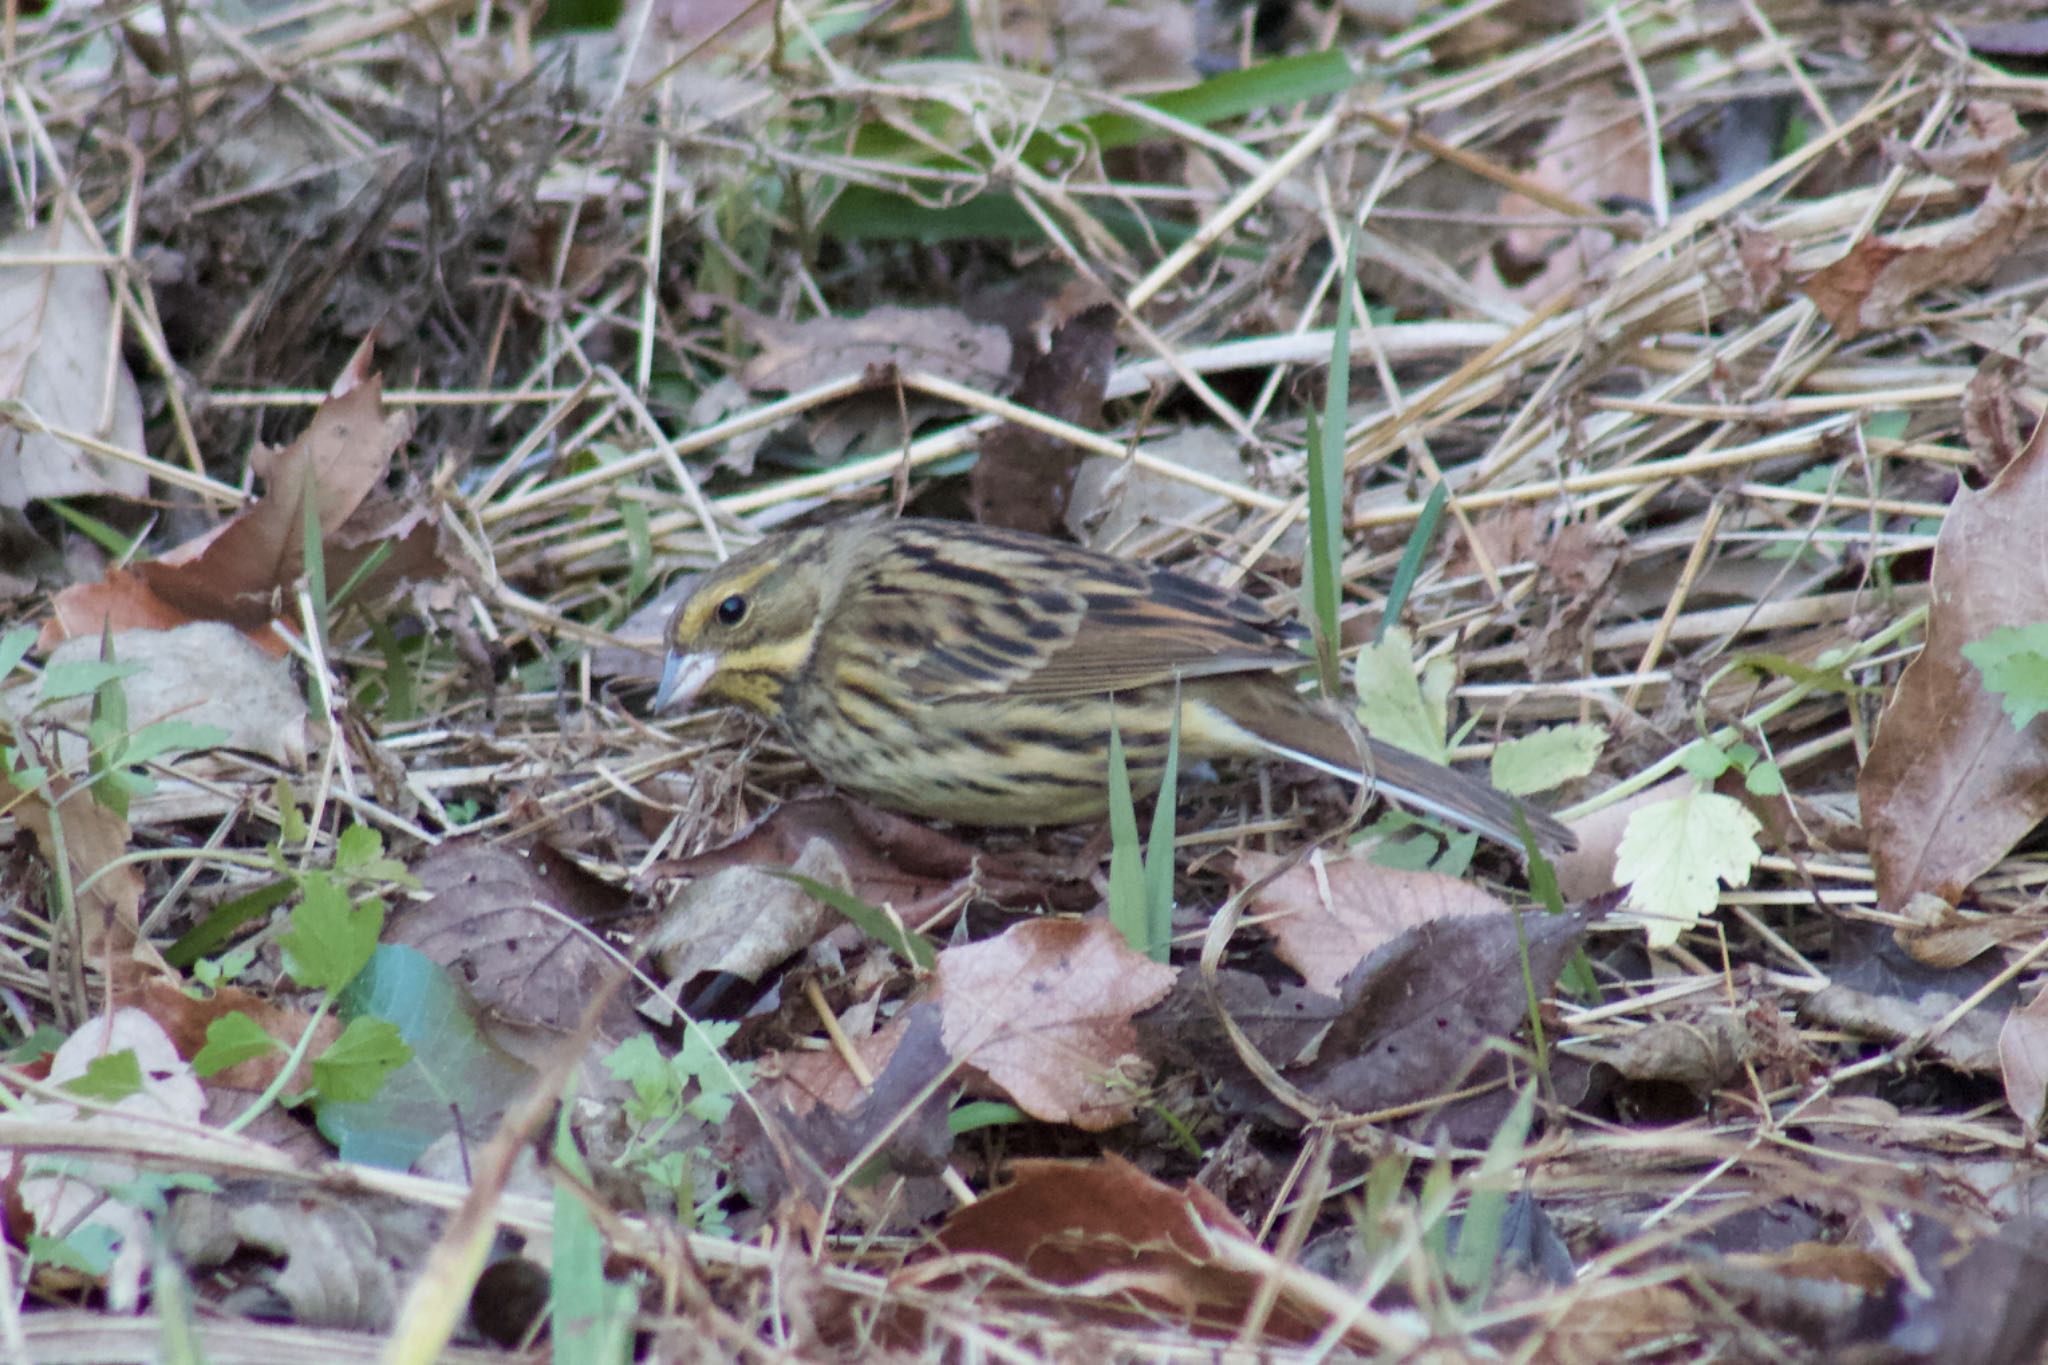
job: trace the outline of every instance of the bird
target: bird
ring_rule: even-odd
[[[1571,829],[1475,777],[1364,736],[1329,703],[1304,695],[1287,676],[1303,667],[1305,630],[1242,592],[1047,536],[981,524],[912,518],[845,520],[769,535],[703,574],[671,613],[655,712],[681,711],[701,699],[738,707],[771,721],[814,770],[839,789],[892,811],[969,826],[1038,827],[1097,820],[1108,810],[1108,744],[1115,723],[1136,797],[1161,787],[1176,708],[1183,761],[1275,756],[1361,783],[1398,802],[1523,852],[1522,819],[1546,854],[1574,847]]]

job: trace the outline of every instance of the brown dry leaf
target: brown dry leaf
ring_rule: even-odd
[[[1931,968],[1946,969],[1962,966],[2001,944],[2032,939],[2037,931],[2027,923],[2007,917],[1980,914],[1970,915],[1936,895],[1921,893],[1911,897],[1899,913],[1906,922],[1896,925],[1891,933],[1895,943],[1917,961]]]
[[[587,1006],[625,967],[622,955],[607,945],[593,926],[617,918],[627,906],[627,896],[586,872],[560,852],[538,840],[516,847],[463,837],[431,849],[411,870],[431,899],[401,908],[386,930],[385,941],[413,946],[448,969],[491,1020],[562,1034],[576,1029]],[[600,1037],[615,1042],[642,1028],[624,991],[614,994],[598,1024]]]
[[[1576,87],[1546,135],[1529,179],[1589,206],[1616,198],[1644,203],[1650,198],[1651,166],[1641,112],[1635,103],[1601,90]],[[1475,284],[1484,291],[1530,306],[1578,286],[1617,245],[1616,236],[1593,227],[1563,230],[1538,226],[1509,228],[1476,272]],[[1506,220],[1555,217],[1555,211],[1514,190],[1502,195],[1497,213]]]
[[[1143,528],[1193,524],[1215,504],[1215,495],[1182,480],[1138,466],[1133,461],[1090,455],[1076,469],[1063,520],[1065,530],[1081,543],[1113,552],[1131,544],[1131,535]],[[1145,444],[1144,454],[1233,484],[1245,479],[1245,465],[1236,437],[1216,427],[1195,426]]]
[[[58,595],[52,620],[43,627],[44,647],[70,635],[97,634],[103,624],[163,626],[181,620],[216,619],[235,624],[274,652],[283,652],[269,625],[285,609],[284,596],[304,570],[304,499],[312,488],[323,541],[336,541],[328,566],[333,586],[369,549],[336,538],[386,476],[391,458],[411,432],[411,416],[383,410],[380,377],[370,371],[368,345],[358,351],[337,386],[296,441],[282,450],[260,448],[253,461],[266,486],[263,495],[220,527],[103,584],[73,586]],[[403,558],[408,569],[419,567],[418,546],[408,546]],[[344,551],[357,549],[354,561]]]
[[[1967,886],[2048,815],[2048,721],[2035,721],[2019,733],[1960,649],[2002,626],[2022,626],[2038,620],[2048,595],[2048,455],[2039,443],[2023,452],[1983,492],[1960,490],[1936,540],[1927,638],[1884,711],[1857,789],[1875,868],[1880,909],[1893,913],[1922,891],[1958,904]]]
[[[144,1011],[166,1032],[180,1056],[190,1061],[206,1044],[208,1027],[216,1020],[237,1012],[244,1014],[281,1045],[280,1051],[246,1060],[204,1079],[209,1091],[221,1089],[260,1093],[275,1079],[288,1059],[287,1054],[315,1023],[309,1011],[282,1007],[239,987],[222,987],[203,1000],[191,997],[170,978],[154,978],[117,994],[118,1002]],[[320,1055],[342,1033],[342,1023],[330,1015],[319,1020],[312,1044],[289,1086],[303,1089],[311,1059]]]
[[[1965,439],[1979,470],[1986,479],[1995,478],[2023,448],[2016,388],[2024,367],[2017,357],[1994,352],[1986,356],[1966,386],[1962,406],[1962,422]]]
[[[1011,1163],[1012,1183],[955,1212],[936,1236],[947,1257],[987,1256],[1015,1267],[1035,1283],[1153,1313],[1165,1310],[1197,1330],[1224,1332],[1236,1328],[1261,1287],[1262,1277],[1237,1267],[1253,1257],[1228,1255],[1233,1246],[1256,1252],[1252,1233],[1207,1190],[1192,1181],[1179,1190],[1159,1182],[1115,1154],[1085,1164],[1028,1158]],[[938,1290],[962,1273],[942,1257],[911,1266],[903,1277]],[[1267,1331],[1283,1340],[1298,1340],[1321,1321],[1290,1314],[1285,1296]],[[1015,1291],[1036,1298],[1043,1288]],[[987,1292],[1012,1297],[992,1285]]]
[[[87,1113],[64,1101],[41,1101],[16,1108],[14,1116],[54,1123],[76,1122],[82,1146],[90,1147],[94,1131],[162,1138],[162,1121],[189,1128],[199,1125],[205,1103],[201,1088],[163,1030],[141,1010],[122,1008],[88,1019],[57,1049],[46,1080],[57,1087],[84,1076],[94,1060],[126,1051],[134,1055],[142,1080],[134,1092]],[[151,1250],[147,1215],[141,1206],[114,1196],[114,1190],[131,1185],[141,1173],[135,1162],[72,1156],[59,1172],[24,1173],[17,1165],[20,1154],[0,1146],[0,1181],[37,1233],[61,1238],[84,1226],[104,1227],[114,1238],[113,1262],[104,1282],[109,1308],[116,1313],[134,1313]]]
[[[1984,279],[2013,252],[2030,244],[2048,225],[2048,173],[2039,170],[2012,189],[1994,182],[1972,213],[1913,234],[1913,245],[1871,237],[1860,238],[1841,259],[1807,277],[1801,287],[1845,342],[1867,331],[1895,327],[1921,295],[1937,289],[1971,284]]]
[[[107,353],[120,342],[106,268],[90,264],[6,264],[13,258],[92,256],[97,251],[86,233],[67,218],[55,228],[34,228],[0,240],[0,398],[24,404],[44,422],[140,455],[145,445],[139,391],[125,363]],[[20,508],[32,499],[104,494],[140,499],[148,493],[148,476],[139,465],[89,453],[78,445],[14,420],[0,427],[0,507]]]
[[[682,885],[661,909],[659,922],[642,940],[646,955],[670,981],[686,981],[702,973],[720,972],[757,982],[780,964],[811,945],[843,921],[837,912],[780,873],[786,870],[842,891],[852,891],[852,880],[839,850],[829,838],[817,837],[807,841],[790,861],[778,867],[728,866]]]
[[[228,624],[210,622],[190,622],[165,630],[119,630],[112,635],[113,658],[123,665],[138,665],[141,671],[121,680],[131,733],[164,719],[217,728],[227,735],[217,747],[257,754],[295,769],[304,767],[307,751],[307,708],[302,690],[292,680],[289,664],[270,655]],[[85,734],[93,702],[91,695],[36,707],[39,682],[31,681],[0,692],[0,721],[19,723],[34,707],[34,720],[58,726],[55,750],[66,764],[83,768],[89,757]],[[102,639],[96,634],[61,641],[49,654],[47,666],[100,659]]]
[[[926,371],[964,385],[994,390],[1010,373],[1011,339],[1001,327],[974,322],[956,309],[885,306],[855,318],[824,317],[802,322],[784,322],[756,315],[742,316],[743,331],[762,349],[741,371],[741,382],[751,389],[791,392],[850,375],[893,367],[897,372]]]
[[[45,862],[54,867],[61,848],[74,894],[74,932],[59,935],[58,948],[68,954],[74,944],[86,963],[112,970],[117,979],[125,979],[132,968],[140,967],[143,974],[168,970],[155,948],[139,935],[139,905],[145,888],[141,873],[133,863],[111,866],[129,850],[129,822],[97,802],[84,782],[53,779],[55,810],[39,791],[20,791],[0,772],[0,807],[34,835]],[[53,766],[54,755],[26,754],[42,766]]]
[[[1626,538],[1620,531],[1594,523],[1579,522],[1566,525],[1549,538],[1538,555],[1539,589],[1550,602],[1548,617],[1530,632],[1527,648],[1528,666],[1533,677],[1575,674],[1586,651],[1593,627],[1626,559]]]
[[[1059,438],[1016,423],[1004,422],[983,439],[980,455],[970,473],[969,505],[978,522],[1055,535],[1062,529],[1082,452]],[[1013,399],[1019,404],[1084,428],[1098,428],[1115,350],[1116,309],[1104,302],[1081,310],[1053,332],[1044,352],[1027,360]]]
[[[1476,1073],[1496,1039],[1514,1034],[1527,1020],[1530,1005],[1524,985],[1522,952],[1526,944],[1528,972],[1539,999],[1547,998],[1564,963],[1584,937],[1583,915],[1489,914],[1433,920],[1406,931],[1371,954],[1341,986],[1342,1010],[1322,1039],[1313,1062],[1285,1074],[1304,1091],[1355,1115],[1393,1108],[1438,1095]]]
[[[1175,971],[1134,951],[1106,920],[1036,920],[1019,923],[997,938],[944,950],[937,957],[938,998],[944,1013],[943,1040],[951,1056],[982,1071],[1033,1117],[1099,1131],[1127,1121],[1151,1066],[1137,1056],[1133,1015],[1163,999],[1175,984]]]
[[[1742,287],[1744,312],[1755,314],[1775,305],[1785,285],[1789,270],[1791,255],[1791,245],[1775,234],[1745,225],[1736,227],[1736,252]]]
[[[1550,1365],[1611,1365],[1662,1342],[1678,1339],[1701,1321],[1701,1310],[1681,1291],[1669,1285],[1640,1285],[1593,1294],[1573,1302],[1568,1316],[1546,1339],[1547,1350],[1538,1358]]]
[[[213,1310],[265,1318],[278,1316],[279,1302],[297,1326],[382,1331],[393,1325],[406,1282],[420,1269],[444,1218],[438,1210],[400,1199],[355,1190],[344,1199],[300,1185],[256,1180],[227,1181],[217,1190],[180,1192],[165,1223],[169,1243],[181,1267],[216,1272],[211,1287],[225,1296],[209,1301]]]
[[[1097,899],[1092,887],[1060,867],[1042,866],[1028,859],[995,856],[921,823],[837,796],[787,800],[722,846],[684,859],[662,861],[649,870],[649,880],[706,876],[726,868],[787,868],[814,841],[823,840],[834,849],[846,871],[848,890],[870,905],[894,907],[907,923],[915,924],[970,895],[1015,908],[1049,907],[1069,912],[1089,908]]]
[[[1660,1019],[1626,1036],[1619,1045],[1586,1054],[1608,1064],[1629,1081],[1670,1083],[1681,1086],[1703,1097],[1741,1077],[1753,1047],[1742,1017],[1719,1009],[1697,1019]]]
[[[1923,151],[1891,136],[1881,139],[1881,148],[1888,159],[1903,167],[1935,175],[1959,185],[1981,186],[1992,183],[2009,167],[2012,150],[2026,134],[2010,105],[1998,101],[1975,100],[1965,103],[1963,127],[1953,129],[1933,151]]]
[[[2048,986],[2043,987],[2024,1005],[2009,1012],[2000,1028],[1997,1046],[2000,1070],[2008,1106],[2025,1126],[2029,1135],[2037,1133],[2048,1101]]]
[[[833,1183],[842,1181],[865,1152],[880,1151],[897,1175],[932,1176],[943,1170],[953,1142],[946,1120],[956,1085],[943,1082],[955,1065],[940,1039],[940,1008],[929,1000],[912,1005],[856,1051],[877,1071],[872,1086],[862,1086],[836,1054],[793,1059],[782,1075],[755,1089],[755,1103],[735,1107],[720,1146],[731,1152],[738,1181],[759,1207],[775,1208],[797,1191],[814,1207],[824,1207]]]
[[[1258,892],[1253,904],[1262,928],[1274,941],[1278,956],[1297,971],[1310,989],[1325,995],[1335,995],[1342,980],[1373,951],[1406,929],[1437,919],[1505,912],[1505,904],[1479,886],[1438,873],[1385,868],[1362,856],[1327,860],[1320,849]],[[1240,888],[1258,880],[1287,860],[1279,855],[1240,852],[1232,871],[1233,885]]]

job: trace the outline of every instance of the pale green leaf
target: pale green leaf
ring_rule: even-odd
[[[1453,671],[1447,659],[1436,661],[1418,678],[1411,641],[1404,629],[1390,629],[1381,640],[1360,650],[1355,666],[1354,683],[1358,696],[1358,718],[1371,737],[1439,763],[1447,761],[1445,737],[1448,719],[1448,700]]]
[[[1959,653],[1980,671],[1985,689],[1997,695],[2016,730],[2023,729],[2036,716],[2048,709],[2048,624],[2037,623],[2024,626],[1996,628],[1981,639],[1963,644]]]
[[[1609,734],[1605,726],[1590,724],[1557,725],[1499,744],[1491,760],[1491,779],[1494,786],[1512,795],[1524,795],[1549,789],[1589,775]]]
[[[1616,856],[1615,878],[1628,888],[1626,908],[1645,923],[1650,947],[1666,947],[1713,910],[1721,885],[1744,886],[1761,852],[1756,841],[1762,825],[1738,800],[1710,792],[1698,792],[1638,809],[1629,819]]]

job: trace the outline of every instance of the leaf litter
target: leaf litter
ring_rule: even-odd
[[[2041,908],[2037,629],[2040,213],[2032,28],[1988,9],[1835,14],[1707,2],[1668,16],[1568,5],[1325,16],[1335,48],[1284,23],[1208,33],[1184,11],[1077,6],[998,35],[918,12],[851,29],[809,14],[683,17],[524,47],[454,17],[138,15],[119,48],[64,6],[21,16],[8,106],[26,251],[40,304],[0,309],[0,338],[23,334],[3,609],[5,908],[10,1053],[0,1145],[108,1212],[43,1205],[3,1335],[57,1348],[198,1292],[209,1358],[281,1358],[276,1333],[348,1325],[325,1359],[448,1334],[490,1228],[555,1290],[559,1332],[597,1321],[605,1274],[637,1304],[649,1357],[1011,1353],[1143,1357],[1219,1349],[1571,1361],[1712,1357],[2009,1361],[2038,1341]],[[1099,919],[1103,850],[1086,832],[947,832],[826,805],[778,741],[711,716],[649,725],[631,669],[583,663],[677,574],[778,525],[892,505],[1078,528],[1295,608],[1309,414],[1320,411],[1342,251],[1361,254],[1347,445],[1345,647],[1400,631],[1427,742],[1469,765],[1548,732],[1575,737],[1541,767],[1583,843],[1557,870],[1569,914],[1545,914],[1514,860],[1381,833],[1260,882],[1346,820],[1341,792],[1285,770],[1183,783],[1171,958],[1134,954]],[[421,956],[333,1004],[290,980],[287,925],[312,878],[394,903],[386,937]],[[305,1081],[343,1023],[411,1008],[415,1041],[458,1044],[346,1123]],[[190,1085],[203,1104],[132,1115],[238,1013],[269,1052]],[[1419,505],[1440,478],[1454,493],[1397,620],[1385,608]],[[45,701],[107,630],[136,674]],[[152,1223],[205,1199],[230,1215],[151,1262]],[[186,720],[232,736],[186,748],[144,743],[147,727]],[[414,1176],[329,1159],[389,1139]],[[615,1049],[638,1042],[678,1069],[647,1087]],[[715,1035],[676,1011],[708,999],[741,1016]],[[747,950],[647,947],[646,925]],[[391,867],[348,860],[362,829],[380,833]],[[282,1080],[260,1125],[222,1127]],[[770,872],[801,863],[839,905]],[[221,97],[252,77],[284,102]]]

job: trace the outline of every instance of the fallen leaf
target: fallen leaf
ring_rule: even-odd
[[[1316,993],[1335,995],[1342,980],[1374,950],[1410,927],[1444,918],[1505,912],[1506,905],[1477,885],[1438,873],[1387,868],[1364,857],[1325,859],[1320,851],[1262,888],[1252,902],[1262,930],[1274,940],[1276,952]],[[1257,881],[1288,860],[1275,854],[1239,853],[1232,871],[1233,885],[1240,887]]]
[[[898,372],[926,371],[961,384],[993,389],[1009,374],[1011,339],[1000,327],[974,322],[956,309],[885,306],[856,317],[823,317],[800,322],[784,322],[752,314],[742,317],[743,331],[761,350],[741,371],[741,382],[751,389],[791,392],[850,375],[892,367]]]
[[[620,916],[628,904],[625,893],[587,873],[559,851],[538,840],[515,846],[467,838],[448,841],[427,852],[411,869],[431,899],[400,908],[384,931],[385,942],[411,945],[450,970],[491,1020],[563,1034],[576,1029],[591,999],[625,969],[624,954],[604,942],[597,927]],[[625,991],[619,991],[599,1022],[599,1036],[616,1042],[641,1027]]]
[[[188,1128],[198,1125],[205,1105],[201,1088],[163,1030],[141,1010],[121,1008],[85,1021],[58,1049],[49,1068],[47,1083],[56,1087],[83,1078],[95,1061],[122,1052],[132,1053],[139,1076],[137,1088],[90,1111],[64,1101],[44,1100],[17,1108],[17,1117],[78,1126],[81,1147],[90,1149],[94,1132],[162,1137],[164,1121]],[[111,1312],[134,1313],[151,1252],[148,1217],[141,1205],[115,1197],[115,1190],[132,1186],[143,1174],[135,1162],[67,1155],[58,1171],[49,1171],[27,1151],[0,1147],[0,1185],[8,1186],[34,1231],[59,1239],[87,1227],[103,1228],[113,1241],[113,1260],[103,1283]]]
[[[2048,1100],[2048,986],[2041,987],[2025,1005],[2009,1012],[2000,1028],[1997,1047],[2001,1076],[2008,1105],[2030,1135],[2038,1133]]]
[[[1011,1163],[1012,1182],[952,1215],[935,1237],[944,1255],[909,1267],[902,1278],[936,1292],[961,1281],[951,1257],[988,1257],[1015,1267],[1036,1286],[1057,1286],[1069,1301],[1076,1295],[1148,1314],[1171,1313],[1199,1332],[1220,1333],[1234,1330],[1258,1295],[1265,1277],[1246,1268],[1263,1259],[1249,1230],[1201,1185],[1191,1182],[1178,1190],[1151,1178],[1118,1155],[1084,1163],[1025,1158]],[[1325,1323],[1321,1313],[1296,1313],[1285,1292],[1268,1330],[1283,1340],[1303,1340]],[[985,1288],[1001,1297],[1040,1297],[1043,1288]]]
[[[1644,924],[1651,948],[1667,947],[1714,910],[1721,886],[1745,886],[1761,851],[1755,840],[1763,827],[1755,815],[1734,798],[1707,791],[1695,791],[1637,809],[1631,814],[1616,855],[1615,876],[1627,887],[1626,916]]]
[[[1082,452],[1063,439],[1007,420],[985,436],[969,479],[969,505],[977,521],[1046,535],[1062,530]],[[1105,302],[1084,309],[1053,332],[1044,352],[1025,363],[1013,401],[1084,429],[1102,426],[1102,408],[1115,350],[1116,309]]]
[[[1959,491],[1936,541],[1926,642],[1899,680],[1858,779],[1857,792],[1875,869],[1880,911],[1894,913],[1921,891],[1958,904],[1968,884],[1998,861],[2048,813],[2048,723],[2037,721],[2017,731],[1961,650],[2002,627],[2021,627],[2039,620],[2048,597],[2048,456],[2038,441],[2020,454],[1982,492]]]
[[[1999,101],[1973,100],[1964,104],[1962,125],[1951,130],[1932,150],[1922,150],[1892,136],[1881,139],[1884,154],[1897,165],[1935,175],[1959,185],[1988,185],[2009,167],[2012,150],[2026,134],[2010,105]]]
[[[140,397],[134,378],[118,355],[119,337],[106,267],[93,264],[9,264],[15,258],[92,256],[98,252],[85,232],[66,217],[56,228],[35,228],[0,239],[0,398],[24,405],[44,422],[140,455],[145,445]],[[134,499],[148,495],[148,478],[141,465],[99,455],[21,420],[0,424],[0,507],[20,508],[33,499],[106,494]]]
[[[2011,190],[1999,182],[1991,183],[1977,207],[1967,215],[1913,232],[1909,242],[1868,236],[1858,239],[1841,259],[1809,275],[1800,286],[1845,342],[1865,332],[1895,326],[1924,293],[1981,281],[2016,250],[2031,243],[2048,225],[2048,172],[2039,170]]]
[[[996,938],[942,951],[937,960],[937,994],[944,1016],[943,1041],[951,1056],[980,1070],[1035,1118],[1099,1131],[1127,1121],[1151,1067],[1137,1056],[1132,1015],[1164,998],[1175,982],[1174,970],[1137,953],[1107,921],[1042,919],[1021,922]]]

